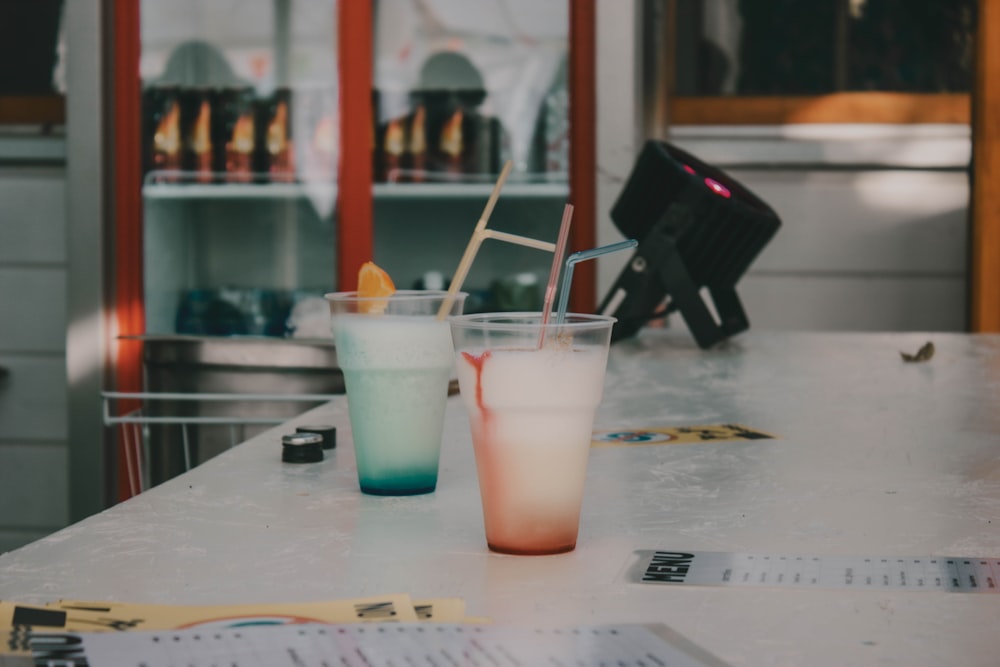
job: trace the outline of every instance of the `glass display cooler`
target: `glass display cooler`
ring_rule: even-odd
[[[358,267],[371,259],[388,271],[400,289],[446,286],[504,164],[512,166],[489,223],[492,228],[554,242],[566,202],[575,206],[569,251],[594,246],[593,3],[562,0],[189,0],[182,2],[116,0],[114,13],[115,325],[115,390],[122,394],[118,411],[142,410],[142,392],[335,393],[342,389],[323,293],[354,288]],[[552,254],[491,241],[483,246],[462,288],[470,293],[467,310],[539,309]],[[593,267],[583,266],[575,274],[570,307],[591,312],[596,305]],[[218,407],[187,401],[194,416]],[[274,404],[275,415],[309,406]],[[198,458],[215,454],[212,446],[203,446]],[[258,402],[246,407],[258,414],[267,409]]]

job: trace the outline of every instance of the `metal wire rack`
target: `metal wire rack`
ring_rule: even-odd
[[[151,481],[150,461],[152,444],[151,427],[155,425],[178,425],[181,436],[180,448],[183,455],[183,471],[189,470],[197,464],[192,447],[192,428],[203,426],[228,426],[230,448],[246,439],[246,426],[274,426],[290,419],[293,415],[270,416],[250,415],[199,416],[162,414],[161,410],[150,410],[151,404],[158,401],[165,402],[172,401],[210,403],[306,403],[317,404],[332,400],[338,394],[269,394],[211,393],[130,392],[102,392],[103,420],[106,426],[120,428],[130,493],[135,496],[150,487]],[[116,408],[125,401],[142,403],[140,407],[118,414]]]

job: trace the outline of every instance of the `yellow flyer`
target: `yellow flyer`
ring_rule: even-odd
[[[462,622],[466,620],[464,599],[456,598],[439,598],[441,599],[419,600],[413,602],[415,612],[419,620],[423,621],[446,622]]]
[[[188,606],[122,603],[118,602],[61,600],[43,607],[0,601],[0,630],[18,626],[80,632],[142,630],[167,630],[197,627],[208,628],[229,628],[256,625],[272,625],[316,623],[398,622],[419,620],[413,602],[407,594],[302,603]]]
[[[766,439],[776,439],[774,435],[738,424],[719,424],[672,427],[660,427],[633,429],[620,429],[594,432],[591,447],[649,446],[654,445],[685,444],[728,441],[744,441]]]

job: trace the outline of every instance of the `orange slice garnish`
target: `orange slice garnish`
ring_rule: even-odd
[[[391,296],[396,290],[394,283],[388,274],[373,262],[369,261],[364,263],[361,267],[358,276],[358,296],[370,300],[359,303],[359,312],[368,313],[383,313],[388,305],[388,300],[380,298]]]

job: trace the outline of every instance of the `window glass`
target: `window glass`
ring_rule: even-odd
[[[875,91],[920,93],[968,92],[971,88],[976,0],[675,0],[675,95],[684,96],[735,95],[813,95],[849,91]]]
[[[515,178],[543,175],[564,179],[568,168],[568,101],[565,63],[568,47],[568,3],[564,0],[380,0],[376,5],[374,80],[376,120],[376,180],[388,181],[458,179],[492,181],[507,158],[513,161]]]

